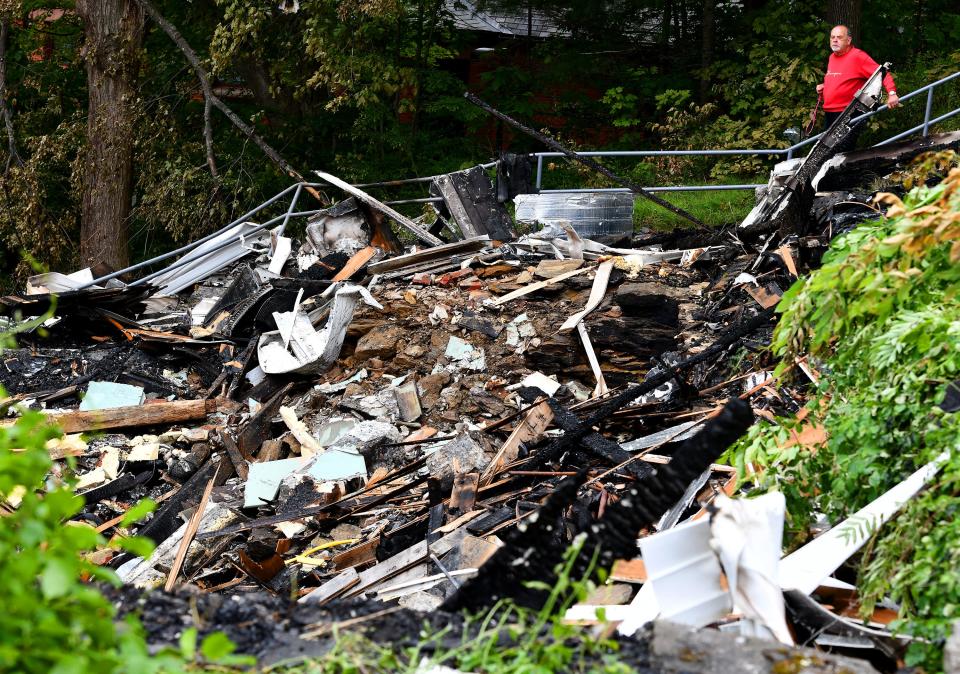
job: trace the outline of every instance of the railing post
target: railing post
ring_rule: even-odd
[[[297,186],[292,198],[289,206],[278,232],[278,236],[282,236],[284,232],[291,215],[294,211],[303,186],[301,182]]]
[[[933,95],[934,87],[931,87],[928,91],[922,135],[924,137],[928,136],[931,113],[932,109]]]
[[[540,153],[537,156],[537,167],[535,187],[538,192],[541,189],[542,183],[543,157]]]
[[[793,158],[793,146],[791,146],[791,147],[787,149],[786,158],[786,160],[789,160]]]

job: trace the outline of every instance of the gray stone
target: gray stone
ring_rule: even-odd
[[[424,591],[418,591],[413,593],[400,597],[398,601],[399,605],[410,610],[428,613],[436,611],[443,602],[444,598]]]
[[[361,396],[344,396],[340,403],[340,407],[347,409],[354,410],[374,419],[381,418],[397,419],[401,413],[393,389],[384,388],[371,395]]]
[[[679,312],[678,303],[690,300],[689,290],[673,288],[664,284],[648,282],[624,283],[616,291],[614,299],[626,316],[639,316],[658,323],[675,327],[678,325]]]
[[[951,634],[946,641],[944,648],[944,654],[943,665],[945,674],[960,674],[960,621],[955,621],[952,626]]]
[[[387,325],[374,328],[361,337],[354,352],[354,357],[359,360],[377,357],[391,357],[396,353],[398,342],[404,334],[400,327],[395,325]]]
[[[391,424],[378,421],[365,421],[359,423],[348,433],[331,445],[328,449],[359,453],[366,456],[382,445],[392,443],[399,442],[401,437],[400,432]]]
[[[486,466],[487,460],[482,446],[468,434],[464,433],[441,446],[427,458],[426,465],[432,476],[441,480],[444,487],[451,486],[455,475],[481,470]]]
[[[793,674],[876,674],[876,670],[867,661],[825,653],[811,648],[791,648],[774,641],[745,637],[735,633],[728,633],[710,629],[696,629],[664,621],[657,621],[638,637],[648,638],[650,643],[650,669],[665,674],[717,674],[723,672],[737,672],[741,674],[779,674],[786,672]]]
[[[634,590],[633,586],[623,583],[611,583],[613,584],[602,585],[596,588],[588,597],[584,602],[585,604],[596,605],[621,605],[629,603],[633,595]]]

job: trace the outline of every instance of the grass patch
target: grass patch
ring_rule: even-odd
[[[716,191],[656,193],[664,200],[692,214],[710,227],[717,227],[740,221],[749,213],[755,203],[753,190],[716,190]],[[648,228],[661,231],[668,231],[677,227],[690,226],[689,221],[642,197],[638,197],[634,202],[633,219],[635,229]]]

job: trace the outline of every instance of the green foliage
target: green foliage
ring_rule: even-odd
[[[890,206],[885,217],[862,225],[834,241],[821,269],[790,287],[779,306],[783,314],[774,335],[773,347],[781,359],[780,373],[805,353],[824,374],[811,405],[811,417],[822,422],[829,440],[818,448],[782,447],[795,421],[781,420],[756,427],[731,453],[731,459],[743,468],[750,462],[764,467],[763,486],[782,490],[787,498],[794,544],[804,541],[811,516],[820,511],[835,521],[849,515],[946,450],[952,453],[929,489],[910,502],[896,519],[878,528],[869,522],[854,522],[847,533],[859,540],[871,538],[862,559],[859,587],[866,616],[885,595],[902,606],[897,628],[932,641],[913,643],[910,658],[934,669],[938,666],[939,646],[953,620],[960,618],[960,583],[948,570],[960,546],[960,529],[953,514],[960,491],[960,453],[955,449],[960,418],[937,407],[948,385],[960,377],[960,264],[960,168],[953,168],[940,184],[916,187],[902,200],[892,195],[880,195]],[[925,157],[920,164],[936,165]]]
[[[733,52],[713,63],[708,72],[717,101],[711,103],[684,105],[682,99],[665,96],[657,101],[667,111],[663,121],[651,124],[651,130],[662,138],[666,147],[678,149],[700,149],[777,148],[789,145],[781,134],[785,128],[802,124],[804,115],[816,102],[815,86],[822,78],[821,61],[825,58],[823,25],[817,17],[820,11],[820,3],[800,2],[796,3],[772,3],[752,20],[747,41],[738,43]],[[770,161],[762,156],[742,155],[710,160],[707,170],[711,178],[763,174]],[[692,159],[686,161],[691,167],[704,166],[705,161]]]
[[[37,413],[27,413],[15,426],[0,429],[0,497],[16,506],[3,519],[4,526],[0,528],[0,573],[5,580],[0,589],[0,600],[5,608],[0,615],[0,670],[26,672],[130,672],[125,663],[137,663],[139,672],[177,671],[167,659],[149,660],[144,643],[133,624],[116,626],[111,605],[87,579],[117,583],[116,574],[85,559],[84,554],[107,542],[89,525],[63,525],[82,508],[83,502],[68,486],[52,484],[48,473],[51,463],[44,446],[47,440],[60,435]],[[128,548],[125,538],[113,544],[120,548]]]
[[[47,441],[62,435],[37,412],[25,412],[15,425],[0,428],[0,506],[4,509],[0,531],[0,605],[0,672],[71,674],[101,674],[135,672],[146,674],[170,674],[206,668],[253,664],[252,658],[233,656],[234,646],[221,632],[208,635],[196,650],[196,629],[185,630],[179,651],[149,652],[141,626],[133,616],[118,624],[114,608],[97,587],[97,583],[120,584],[114,571],[89,561],[88,554],[106,546],[144,556],[152,554],[152,541],[136,537],[117,537],[109,543],[90,525],[70,521],[83,507],[83,499],[72,492],[70,481],[64,482],[51,469],[52,463],[45,446]],[[129,526],[151,512],[157,504],[147,499],[130,508],[122,523]]]
[[[505,145],[515,152],[543,150],[535,141],[501,128],[461,97],[472,86],[496,107],[579,148],[654,149],[784,147],[783,129],[804,123],[828,53],[820,2],[716,5],[713,60],[704,66],[698,46],[703,28],[700,7],[678,13],[675,3],[492,0],[481,8],[524,16],[528,10],[549,15],[565,33],[552,38],[506,39],[458,30],[444,2],[301,0],[298,13],[282,13],[276,0],[153,0],[158,9],[179,28],[219,84],[232,88],[224,100],[302,173],[321,166],[357,182],[442,173],[491,158]],[[29,14],[39,8],[65,6],[48,0],[6,0],[0,4],[0,17],[10,21],[6,95],[22,165],[14,161],[0,178],[0,246],[5,252],[3,274],[21,280],[30,270],[19,261],[25,251],[55,270],[75,267],[85,161],[87,96],[82,22],[72,13],[50,22]],[[208,170],[203,139],[203,106],[196,77],[168,36],[148,21],[136,102],[133,210],[130,221],[132,258],[140,259],[211,231],[287,185],[289,180],[215,110],[212,121],[218,176]],[[893,59],[901,94],[956,69],[960,22],[949,0],[885,0],[864,13],[861,45],[880,60]],[[673,157],[645,161],[606,159],[612,169],[649,185],[726,181],[751,182],[764,176],[771,162],[765,157],[731,156],[720,159]],[[923,97],[870,121],[864,143],[921,121]],[[545,186],[610,186],[601,176],[563,162],[554,162]],[[960,106],[959,79],[935,95],[933,115]],[[422,197],[420,187],[408,187],[382,194],[397,198]],[[6,143],[0,143],[0,161],[6,161]]]

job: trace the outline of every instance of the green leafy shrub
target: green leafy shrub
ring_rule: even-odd
[[[5,608],[0,614],[0,670],[26,672],[120,672],[124,662],[147,651],[132,624],[120,629],[114,623],[114,612],[109,602],[86,579],[116,582],[114,573],[85,559],[82,555],[107,542],[90,526],[64,524],[82,508],[83,501],[66,486],[47,483],[51,463],[44,443],[59,434],[38,414],[27,414],[13,426],[0,429],[0,494],[11,507],[0,528],[0,602]],[[118,546],[143,554],[149,552],[140,539],[121,539]]]
[[[955,167],[939,185],[915,187],[903,200],[888,194],[879,197],[890,205],[885,217],[862,225],[834,241],[821,269],[793,285],[779,305],[783,315],[774,336],[773,348],[781,358],[781,373],[801,355],[809,355],[824,373],[809,407],[827,432],[827,443],[810,450],[781,447],[795,421],[759,425],[730,454],[741,467],[749,463],[764,467],[763,487],[781,489],[787,498],[794,545],[804,541],[811,517],[821,511],[835,522],[873,500],[945,450],[952,454],[928,489],[910,502],[896,519],[878,529],[862,555],[859,588],[865,617],[882,597],[890,597],[902,607],[895,628],[931,641],[912,644],[909,661],[937,668],[940,645],[952,622],[960,618],[960,582],[953,571],[960,548],[960,527],[955,516],[960,490],[960,451],[956,450],[960,418],[939,408],[948,386],[960,377],[960,171]]]
[[[205,637],[198,651],[196,629],[185,630],[179,651],[168,649],[150,654],[139,622],[133,617],[119,623],[114,608],[97,587],[96,582],[121,583],[113,571],[89,561],[87,554],[107,545],[143,556],[150,555],[153,545],[147,538],[119,537],[109,543],[91,526],[69,521],[83,508],[83,500],[50,472],[52,462],[45,447],[47,441],[62,434],[37,413],[27,413],[12,426],[0,428],[0,578],[0,606],[0,672],[59,674],[106,674],[110,673],[169,674],[207,667],[207,663],[250,664],[251,659],[232,656],[234,645],[220,632]],[[146,515],[155,504],[145,500],[129,510],[121,526],[129,525]]]

